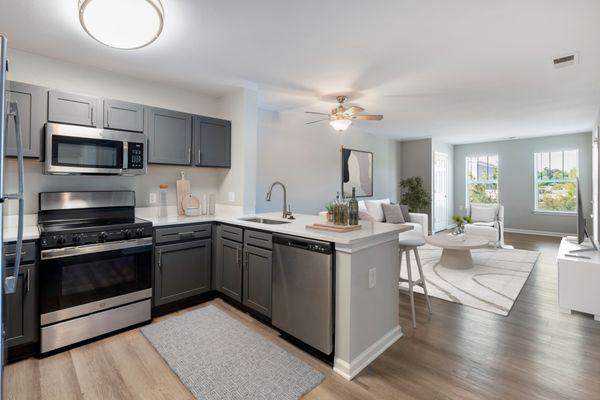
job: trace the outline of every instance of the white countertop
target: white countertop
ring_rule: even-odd
[[[167,217],[161,218],[156,216],[156,209],[136,209],[136,216],[152,222],[155,227],[161,226],[208,222],[220,222],[260,230],[291,235],[341,244],[351,245],[383,236],[395,234],[413,229],[411,225],[381,223],[364,221],[360,222],[362,229],[343,233],[319,230],[306,227],[316,222],[324,222],[323,217],[300,214],[294,215],[296,219],[292,220],[283,219],[280,212],[254,214],[244,215],[239,207],[219,208],[218,206],[216,215],[206,215],[193,217],[179,216],[173,213]],[[254,216],[264,218],[285,221],[289,223],[273,225],[240,220],[240,218],[249,218]]]
[[[279,212],[244,215],[239,207],[217,206],[217,215],[204,215],[191,217],[176,215],[175,208],[169,208],[169,217],[159,218],[156,208],[136,208],[136,216],[149,221],[156,227],[172,225],[211,222],[219,222],[266,231],[349,245],[358,243],[378,237],[406,231],[412,229],[410,225],[381,223],[361,221],[362,229],[354,231],[342,233],[318,230],[306,227],[312,223],[324,221],[322,217],[310,215],[299,214],[295,215],[296,220],[283,220]],[[40,235],[37,223],[37,214],[25,215],[23,240],[37,240]],[[4,242],[16,241],[17,232],[17,217],[12,216],[5,216],[3,238]],[[289,222],[285,224],[272,225],[239,220],[253,216]]]

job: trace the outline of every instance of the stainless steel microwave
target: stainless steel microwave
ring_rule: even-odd
[[[45,151],[44,174],[87,174],[120,175],[128,176],[145,174],[147,169],[146,154],[146,136],[141,133],[136,133],[113,130],[107,130],[85,127],[52,123],[46,123],[45,128]]]

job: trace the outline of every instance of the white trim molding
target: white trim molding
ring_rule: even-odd
[[[366,349],[349,363],[337,357],[334,358],[334,365],[333,370],[347,380],[351,380],[387,349],[403,336],[403,335],[400,325],[398,325]]]
[[[573,236],[575,234],[573,233],[566,233],[546,231],[530,230],[525,229],[521,229],[505,228],[504,231],[510,233],[514,233],[532,235],[546,236],[557,237]]]

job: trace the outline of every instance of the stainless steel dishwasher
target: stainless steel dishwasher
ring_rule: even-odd
[[[333,251],[331,243],[285,235],[273,234],[272,311],[272,324],[293,337],[328,355],[333,352]]]

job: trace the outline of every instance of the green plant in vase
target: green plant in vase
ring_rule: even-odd
[[[410,212],[420,212],[427,209],[429,207],[431,200],[430,194],[423,188],[423,182],[421,177],[416,176],[401,180],[400,185],[402,192],[400,203],[408,206]]]
[[[325,206],[327,213],[327,221],[329,222],[333,222],[334,216],[335,203],[333,202],[329,202],[325,204]]]
[[[456,214],[452,216],[452,220],[455,222],[456,226],[454,233],[455,235],[464,234],[465,230],[464,228],[466,224],[472,224],[473,222],[472,218],[471,217],[467,215],[463,216],[457,215]]]

